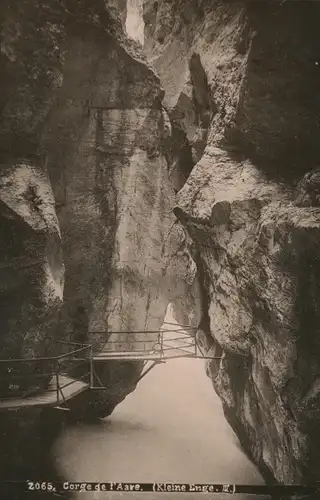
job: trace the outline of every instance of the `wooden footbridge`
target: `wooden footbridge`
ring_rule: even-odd
[[[32,407],[54,407],[60,409],[68,409],[68,401],[85,391],[106,389],[96,373],[96,367],[102,363],[119,362],[140,362],[143,366],[137,383],[158,364],[177,358],[192,358],[215,359],[203,353],[190,327],[168,323],[165,327],[156,331],[139,331],[89,332],[90,338],[96,334],[105,335],[107,340],[102,350],[95,353],[92,344],[81,344],[70,341],[58,341],[61,352],[59,356],[9,359],[0,359],[0,411],[12,411]]]

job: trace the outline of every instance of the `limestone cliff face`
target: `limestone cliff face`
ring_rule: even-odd
[[[61,251],[61,235],[58,221],[55,211],[53,195],[48,178],[38,166],[24,161],[10,165],[2,165],[0,185],[1,213],[1,271],[1,321],[2,333],[0,341],[0,350],[2,359],[6,357],[27,357],[55,352],[52,340],[63,295],[63,275],[64,269]]]
[[[320,211],[316,208],[299,208],[292,203],[292,188],[303,173],[317,166],[319,155],[319,102],[316,88],[319,84],[317,23],[320,15],[319,5],[303,2],[281,3],[202,1],[188,2],[146,0],[144,4],[145,48],[160,77],[166,93],[164,103],[172,123],[170,170],[179,192],[175,214],[193,241],[193,253],[202,283],[203,313],[199,335],[209,351],[223,359],[207,363],[207,371],[222,401],[225,414],[248,453],[259,466],[265,477],[288,483],[319,480],[319,293],[319,263],[318,254]]]
[[[181,244],[172,210],[175,202],[174,192],[169,183],[166,161],[162,145],[165,139],[165,129],[161,102],[163,93],[156,77],[143,61],[131,55],[117,42],[102,39],[93,32],[84,37],[81,32],[72,34],[66,44],[64,85],[57,94],[57,106],[51,114],[47,129],[49,139],[45,146],[50,152],[48,160],[63,240],[66,271],[64,302],[65,331],[72,330],[80,307],[84,307],[88,318],[89,332],[116,331],[155,330],[161,326],[168,304],[174,296],[186,293],[184,281],[187,263],[181,266],[176,256]],[[101,367],[100,377],[107,385],[110,378],[110,391],[117,402],[131,389],[141,368],[138,364],[114,364]],[[107,338],[97,333],[91,333],[88,338],[98,348],[102,348]],[[109,394],[97,392],[95,396],[96,406],[109,399]],[[132,334],[128,339],[134,343]]]
[[[118,330],[125,331],[155,329],[161,326],[168,303],[177,296],[184,295],[189,286],[184,277],[194,278],[191,258],[181,243],[181,232],[172,213],[176,195],[169,183],[164,147],[167,131],[162,105],[163,91],[157,78],[133,43],[125,38],[117,12],[117,2],[59,1],[41,4],[30,0],[25,2],[6,2],[1,8],[1,62],[4,68],[1,78],[1,110],[0,145],[2,160],[0,191],[2,224],[1,253],[1,313],[2,319],[1,348],[5,356],[48,355],[55,350],[55,340],[70,332],[72,340],[89,340],[97,350],[103,348],[107,336],[95,332]],[[107,390],[95,393],[93,400],[79,400],[76,407],[93,405],[92,411],[104,416],[134,387],[141,365],[125,363],[97,368]]]

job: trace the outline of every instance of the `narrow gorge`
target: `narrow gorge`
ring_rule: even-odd
[[[319,206],[320,102],[317,93],[320,81],[319,3],[302,1],[152,0],[22,0],[3,0],[0,9],[1,120],[0,127],[1,168],[0,173],[0,302],[1,314],[0,359],[56,356],[66,336],[74,342],[89,342],[98,353],[110,339],[103,332],[133,332],[129,342],[135,342],[135,331],[156,332],[162,326],[169,304],[178,323],[195,327],[197,341],[213,359],[206,361],[206,371],[223,405],[224,414],[246,452],[267,482],[312,483],[319,481],[320,343],[319,336],[319,260],[320,210]],[[143,366],[138,362],[106,363],[97,369],[104,388],[80,394],[69,403],[78,418],[107,417],[136,386]],[[46,427],[42,408],[0,414],[3,440],[0,465],[14,462],[17,451],[40,425]],[[40,391],[44,387],[27,383],[34,367],[26,363],[19,375],[25,386],[14,386],[3,376],[0,397],[23,391]]]

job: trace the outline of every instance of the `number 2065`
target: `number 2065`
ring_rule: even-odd
[[[46,481],[41,482],[27,481],[27,489],[30,491],[54,491],[55,489],[53,483],[49,482],[44,482]]]

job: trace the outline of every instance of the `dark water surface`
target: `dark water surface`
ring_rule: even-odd
[[[28,411],[10,412],[4,415],[6,419],[1,421],[0,430],[0,500],[49,500],[59,498],[51,493],[31,491],[24,491],[28,480],[43,482],[43,481],[59,483],[67,479],[58,472],[53,455],[51,451],[57,438],[63,430],[68,428],[68,423],[59,411],[52,409],[44,409],[37,417]],[[63,496],[64,500],[72,499],[72,493],[66,492]],[[32,417],[36,418],[32,424]]]
[[[224,418],[219,398],[215,395],[210,380],[205,376],[204,360],[186,359],[169,360],[152,370],[149,375],[140,382],[135,392],[129,395],[123,403],[119,405],[110,417],[94,424],[75,424],[64,429],[55,444],[52,451],[58,472],[71,481],[159,482],[253,484],[263,484],[262,478],[257,470],[241,450],[237,438]],[[82,492],[75,495],[80,499],[96,499],[117,500],[121,498],[151,500],[174,497],[183,500],[195,500],[201,498],[203,494],[183,493],[110,493],[105,492],[89,493]],[[270,497],[254,497],[250,495],[237,494],[233,497],[237,500],[266,499]],[[221,500],[229,499],[230,495],[210,494],[210,498]]]

